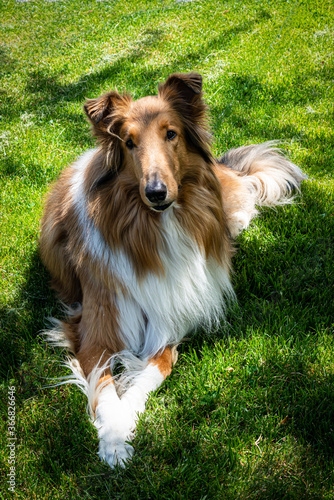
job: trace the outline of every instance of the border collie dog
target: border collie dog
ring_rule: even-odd
[[[230,278],[233,239],[246,227],[257,213],[256,206],[273,206],[291,201],[291,196],[305,177],[299,168],[287,159],[270,143],[242,147],[228,151],[220,160],[215,160],[211,154],[206,107],[202,95],[202,77],[196,73],[171,75],[159,88],[157,96],[150,96],[134,101],[128,96],[112,91],[85,103],[84,108],[99,146],[87,152],[63,172],[48,196],[42,221],[40,245],[41,256],[52,277],[52,285],[69,307],[66,318],[48,335],[51,340],[66,347],[72,354],[69,363],[73,372],[64,382],[75,382],[88,397],[90,411],[99,436],[99,456],[113,466],[126,463],[134,449],[130,444],[139,414],[144,411],[148,394],[156,389],[170,373],[177,356],[176,347],[188,333],[201,325],[209,328],[222,318],[227,304],[234,296]],[[124,370],[118,375],[113,374],[116,359]]]

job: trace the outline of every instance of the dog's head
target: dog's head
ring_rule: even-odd
[[[196,73],[173,74],[159,88],[158,96],[150,96],[134,101],[128,95],[121,95],[116,92],[110,92],[96,99],[89,99],[83,108],[93,125],[93,130],[105,151],[107,167],[116,172],[126,168],[136,180],[142,200],[147,206],[156,211],[164,211],[176,201],[184,177],[191,166],[191,155],[195,154],[209,164],[212,160],[210,149],[210,137],[206,128],[206,106],[202,98],[202,77]]]

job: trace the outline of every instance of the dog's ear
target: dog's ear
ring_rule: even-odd
[[[117,98],[116,97],[113,92],[111,92],[94,99],[87,99],[83,107],[86,114],[89,119],[93,125],[97,125],[106,115],[110,113],[113,107],[113,98]]]
[[[186,101],[192,101],[195,96],[200,96],[202,89],[202,77],[200,74],[193,72],[186,74],[173,74],[169,76],[165,83],[159,86],[159,95],[168,99],[168,94],[175,93],[175,92]]]
[[[189,147],[196,150],[204,158],[206,162],[211,163],[213,160],[210,147],[210,136],[207,125],[207,107],[202,97],[202,78],[200,74],[192,72],[187,74],[173,74],[167,79],[165,83],[159,85],[158,96],[168,102],[179,115],[184,127],[185,138]]]
[[[108,127],[115,118],[118,110],[122,107],[130,100],[128,96],[122,96],[116,92],[112,91],[105,94],[95,99],[87,99],[84,108],[85,113],[95,129],[107,132]]]
[[[114,91],[105,94],[95,99],[88,99],[84,105],[84,110],[88,118],[92,125],[92,131],[97,138],[104,151],[105,163],[106,167],[111,168],[118,172],[122,162],[122,154],[119,135],[119,131],[125,116],[125,111],[128,107],[131,101],[131,97],[127,95],[121,95]]]

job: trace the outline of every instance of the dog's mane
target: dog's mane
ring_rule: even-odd
[[[131,259],[138,276],[143,276],[148,272],[163,273],[163,268],[159,254],[162,244],[162,236],[160,228],[160,214],[152,211],[143,204],[139,193],[138,184],[124,167],[119,174],[113,177],[91,191],[88,198],[88,213],[101,232],[105,240],[112,249],[122,248]]]
[[[164,243],[164,235],[162,229],[162,219],[164,215],[153,211],[144,205],[141,199],[137,181],[123,165],[117,174],[111,170],[106,170],[103,164],[102,155],[98,154],[93,162],[87,170],[86,183],[89,215],[100,230],[105,240],[112,249],[122,248],[132,261],[138,276],[143,276],[148,272],[163,273],[163,265],[161,261],[161,250]],[[231,246],[226,229],[226,223],[222,206],[221,188],[210,163],[206,163],[202,157],[190,152],[189,157],[191,161],[181,182],[177,207],[173,208],[175,216],[183,230],[196,241],[207,257],[212,256],[220,263],[228,261],[228,257],[231,253]]]

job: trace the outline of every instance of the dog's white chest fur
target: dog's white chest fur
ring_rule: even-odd
[[[164,268],[164,275],[148,274],[142,282],[137,280],[132,265],[122,252],[113,255],[113,265],[120,275],[130,294],[119,300],[119,309],[121,314],[122,336],[125,343],[131,351],[145,358],[153,355],[165,346],[178,343],[191,330],[204,323],[209,326],[223,316],[225,304],[224,299],[233,297],[233,290],[229,278],[228,270],[222,267],[212,258],[206,259],[196,242],[191,239],[181,228],[172,210],[162,214],[164,242],[161,257]],[[119,273],[121,268],[123,272]]]

